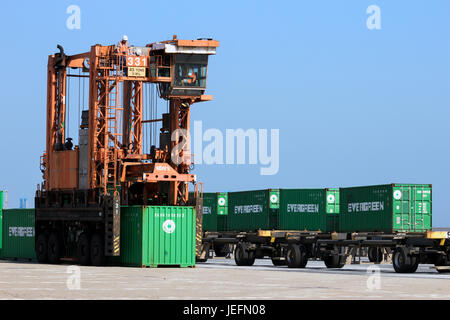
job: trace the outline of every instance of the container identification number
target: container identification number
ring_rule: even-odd
[[[34,228],[32,227],[9,227],[9,237],[34,237]]]

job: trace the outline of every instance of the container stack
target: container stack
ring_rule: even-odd
[[[338,227],[339,216],[339,189],[334,189],[271,189],[252,191],[233,192],[229,193],[228,231],[284,230],[301,230],[331,232],[336,231]]]

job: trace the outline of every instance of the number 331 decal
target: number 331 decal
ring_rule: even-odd
[[[146,67],[147,65],[147,61],[146,56],[127,56],[127,66],[130,67]]]

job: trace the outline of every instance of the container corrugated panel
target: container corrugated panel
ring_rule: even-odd
[[[143,266],[142,261],[143,239],[142,235],[143,217],[143,206],[121,206],[120,233],[121,231],[120,240],[120,257],[116,257],[110,258],[114,265],[115,264],[125,266]]]
[[[339,225],[340,197],[339,188],[327,188],[326,191],[326,223],[325,232],[336,232],[340,230]]]
[[[326,189],[281,189],[280,194],[280,230],[297,230],[320,231],[325,231],[326,227]]]
[[[218,216],[217,193],[204,192],[203,195],[203,201],[202,224],[202,231],[211,232],[218,231]],[[190,192],[189,195],[189,200],[192,201],[194,200],[194,193]]]
[[[271,193],[271,189],[264,190],[247,191],[237,192],[232,192],[228,193],[228,231],[252,231],[260,229],[265,230],[276,229],[278,226],[278,215],[279,209],[275,208],[271,209],[269,204]]]
[[[169,265],[187,267],[195,265],[195,207],[157,206],[123,206],[121,209],[121,250],[120,257],[110,259],[110,264],[117,264],[125,266],[150,267],[155,267],[163,265]]]
[[[35,209],[3,209],[3,220],[2,226],[3,232],[2,237],[3,241],[2,246],[2,254],[5,259],[15,259],[36,260],[35,249]]]
[[[218,219],[217,212],[217,193],[203,193],[203,208],[202,225],[203,231],[217,231],[218,222],[217,217]]]
[[[341,204],[340,209],[340,232],[383,232],[387,233],[400,232],[423,232],[432,228],[432,189],[431,185],[425,184],[392,184],[385,185],[345,188],[340,189]]]

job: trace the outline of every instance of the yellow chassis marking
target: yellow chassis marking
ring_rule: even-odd
[[[272,231],[270,230],[258,230],[258,236],[265,237],[271,237],[272,233]]]
[[[427,231],[426,238],[431,239],[441,239],[445,241],[445,239],[449,239],[450,237],[450,232],[444,231]],[[442,241],[441,242],[442,244]]]

